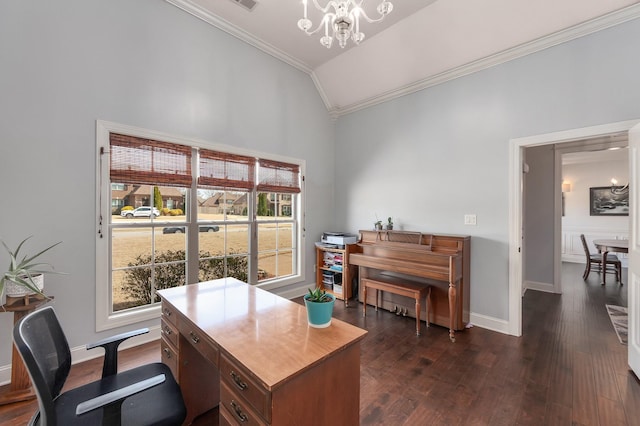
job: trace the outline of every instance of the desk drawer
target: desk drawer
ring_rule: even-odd
[[[181,336],[181,341],[185,341],[192,346],[208,361],[216,365],[216,367],[219,363],[218,359],[219,355],[219,351],[217,345],[210,340],[206,338],[204,333],[199,329],[191,324],[188,320],[182,317],[178,324],[178,329]]]
[[[221,420],[220,424],[238,425],[259,426],[264,426],[268,425],[264,421],[241,396],[237,396],[235,390],[231,390],[224,382],[221,385],[221,398],[219,410]]]
[[[271,397],[270,392],[253,380],[244,368],[236,364],[233,360],[222,354],[220,358],[220,370],[221,382],[226,383],[229,389],[249,403],[266,421],[271,421],[271,411],[270,413]]]
[[[176,327],[171,323],[167,321],[163,316],[161,319],[161,336],[170,343],[176,348],[178,347],[178,331]]]
[[[161,339],[161,361],[169,367],[177,382],[179,378],[178,371],[178,355],[176,347],[174,346],[163,337]]]
[[[164,301],[162,303],[162,318],[164,321],[173,325],[173,327],[177,327],[177,313],[173,307]]]

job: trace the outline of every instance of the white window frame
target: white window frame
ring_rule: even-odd
[[[300,175],[304,177],[306,164],[304,160],[281,156],[188,138],[177,136],[155,131],[101,120],[96,121],[96,145],[97,149],[96,164],[97,175],[96,184],[96,305],[96,331],[102,331],[160,317],[160,308],[159,304],[116,312],[112,312],[111,293],[111,248],[109,224],[111,213],[111,184],[109,174],[109,162],[110,132],[174,143],[198,148],[207,149],[295,164],[300,167]],[[255,285],[263,289],[271,290],[305,281],[305,262],[304,249],[306,240],[304,218],[305,195],[303,178],[296,211],[297,233],[293,247],[297,247],[295,260],[298,270],[296,274],[281,278],[276,278]],[[252,231],[250,247],[257,247],[257,233]],[[257,224],[253,216],[250,222]],[[192,172],[197,175],[197,169]],[[255,255],[250,251],[250,256]]]

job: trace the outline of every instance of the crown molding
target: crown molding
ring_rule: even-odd
[[[338,117],[431,87],[470,74],[564,43],[626,22],[640,17],[640,3],[627,7],[576,25],[574,26],[503,51],[435,75],[416,82],[352,104],[345,107],[334,107],[329,109],[330,114]]]
[[[249,44],[303,72],[309,74],[331,118],[336,119],[342,116],[422,90],[467,75],[576,39],[623,23],[640,17],[640,3],[635,4],[549,35],[537,39],[457,67],[404,86],[343,107],[333,106],[315,73],[309,66],[225,20],[212,14],[189,0],[164,0],[167,2]]]
[[[264,52],[288,64],[295,68],[308,74],[312,74],[312,69],[306,64],[289,55],[272,45],[252,35],[244,30],[217,16],[212,14],[201,7],[195,4],[190,0],[164,0],[167,2],[192,15],[251,45]]]

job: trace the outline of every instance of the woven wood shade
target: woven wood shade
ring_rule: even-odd
[[[300,193],[299,172],[299,166],[292,164],[261,159],[259,161],[259,182],[257,187],[258,191],[263,192],[296,193]]]
[[[203,149],[199,151],[199,169],[198,186],[206,186],[219,187],[229,189],[240,189],[249,190],[253,188],[255,183],[255,158],[226,153],[207,150]]]
[[[189,187],[192,181],[191,166],[191,148],[187,146],[112,133],[110,133],[110,177],[112,182],[119,182],[137,184],[159,185]]]

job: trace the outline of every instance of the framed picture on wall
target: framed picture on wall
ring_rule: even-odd
[[[605,187],[594,187],[590,188],[590,216],[628,216],[629,212],[629,194],[628,187],[612,186]]]

